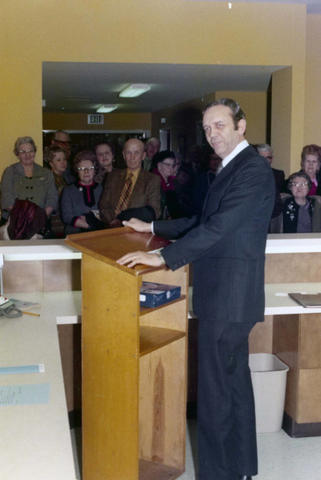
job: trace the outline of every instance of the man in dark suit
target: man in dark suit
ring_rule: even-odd
[[[133,138],[128,140],[124,146],[123,155],[127,168],[122,170],[116,169],[110,172],[105,183],[104,188],[100,202],[100,211],[102,220],[106,223],[112,226],[121,225],[121,220],[126,219],[126,213],[134,212],[135,216],[139,216],[142,220],[152,220],[159,217],[160,213],[160,180],[158,176],[143,170],[142,163],[145,157],[144,144],[138,139]]]
[[[260,155],[267,159],[272,169],[272,172],[274,176],[275,184],[275,201],[274,208],[272,214],[272,219],[277,217],[282,213],[283,205],[280,194],[285,191],[285,174],[283,170],[276,169],[272,167],[273,158],[273,151],[272,147],[268,144],[259,144],[255,146]]]
[[[157,235],[178,240],[156,253],[133,252],[119,259],[119,263],[132,267],[138,263],[159,266],[163,262],[173,270],[193,261],[194,285],[194,310],[199,318],[198,448],[200,480],[230,480],[249,479],[257,473],[257,458],[254,405],[251,379],[248,364],[248,336],[255,322],[264,321],[264,261],[266,237],[274,202],[274,180],[270,166],[247,142],[244,137],[246,126],[245,116],[239,105],[231,99],[221,99],[209,105],[203,114],[203,127],[208,142],[222,159],[222,168],[209,188],[201,216],[147,224],[133,219],[124,223],[139,231],[154,231]]]

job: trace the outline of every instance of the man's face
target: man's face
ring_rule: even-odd
[[[125,144],[123,151],[123,157],[126,163],[128,169],[133,171],[141,168],[142,163],[145,157],[144,144],[140,140],[136,139],[129,139]]]
[[[273,160],[273,156],[272,153],[267,150],[261,150],[259,149],[258,151],[259,155],[267,159],[270,165],[271,165]]]
[[[56,145],[62,148],[66,151],[66,155],[68,159],[69,158],[71,150],[71,143],[69,134],[62,132],[56,132],[53,139],[52,140],[52,145]]]
[[[113,153],[109,145],[105,144],[101,144],[96,147],[96,155],[99,165],[99,166],[105,170],[111,168],[113,160]]]
[[[243,119],[238,122],[237,130],[234,125],[232,117],[232,113],[229,107],[222,105],[216,105],[206,110],[203,119],[203,126],[207,141],[215,151],[217,155],[223,159],[228,156],[241,141],[244,140],[244,134],[246,127],[246,121]]]
[[[148,142],[146,146],[146,154],[148,158],[153,158],[153,156],[157,153],[158,153],[160,146],[159,142],[155,140],[155,141]]]

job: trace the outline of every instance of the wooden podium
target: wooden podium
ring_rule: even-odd
[[[164,267],[154,268],[140,265],[132,269],[117,264],[116,260],[127,252],[139,250],[149,251],[161,247],[166,242],[150,234],[137,233],[126,227],[108,230],[72,235],[67,238],[67,243],[82,252],[82,389],[83,480],[165,480],[178,478],[185,471],[186,381],[186,343],[188,266],[173,272]],[[141,308],[139,301],[140,288],[143,280],[181,286],[181,298],[157,308]]]

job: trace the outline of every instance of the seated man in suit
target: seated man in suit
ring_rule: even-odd
[[[141,220],[150,221],[159,217],[160,213],[160,179],[155,175],[146,171],[142,167],[142,163],[145,157],[144,145],[142,141],[134,138],[129,140],[124,144],[123,155],[127,168],[123,170],[117,169],[113,170],[109,175],[105,183],[104,188],[100,202],[100,211],[102,220],[107,224],[111,226],[121,226],[121,221],[126,220],[134,216],[138,216]]]

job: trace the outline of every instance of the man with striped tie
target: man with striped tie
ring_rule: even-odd
[[[143,142],[135,138],[131,138],[125,144],[123,150],[123,155],[127,168],[122,170],[118,169],[113,170],[108,176],[100,202],[101,219],[110,226],[121,226],[121,221],[136,217],[146,221],[151,221],[158,218],[160,214],[160,181],[157,175],[145,171],[142,167],[142,163],[146,155]]]

